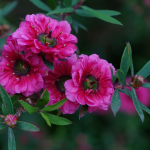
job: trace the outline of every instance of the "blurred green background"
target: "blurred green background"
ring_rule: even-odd
[[[123,113],[119,112],[115,118],[110,110],[108,113],[98,113],[86,114],[80,121],[78,116],[79,110],[73,115],[64,115],[74,123],[68,126],[59,126],[53,125],[50,128],[40,116],[35,114],[31,115],[25,113],[21,116],[20,120],[26,121],[34,124],[40,127],[41,132],[37,133],[24,132],[18,129],[15,129],[16,140],[17,144],[17,150],[142,150],[150,150],[150,126],[149,128],[150,120],[150,116],[145,113],[145,120],[143,124],[137,114],[131,116]],[[95,9],[102,9],[115,10],[121,12],[121,15],[114,17],[123,24],[123,26],[115,25],[93,18],[82,17],[75,14],[71,15],[73,18],[87,27],[88,31],[81,30],[80,28],[77,34],[73,29],[71,33],[76,35],[78,39],[78,46],[80,54],[82,53],[90,55],[90,54],[97,53],[102,58],[107,60],[115,66],[115,68],[119,68],[122,54],[127,42],[130,42],[133,52],[133,60],[135,71],[136,73],[150,58],[150,0],[102,0],[104,1],[96,0],[86,0],[85,5]],[[18,28],[21,20],[28,14],[33,14],[43,12],[27,0],[18,0],[18,6],[10,13],[5,18],[10,26],[11,30],[14,31]],[[0,131],[0,150],[7,150],[7,140],[6,129]],[[13,0],[0,0],[0,6],[2,6]],[[2,44],[5,38],[0,37],[0,45],[2,48]],[[48,4],[47,0],[42,1]],[[56,0],[56,4],[59,2]]]

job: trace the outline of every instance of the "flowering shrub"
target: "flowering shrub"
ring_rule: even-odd
[[[144,117],[143,110],[150,114],[150,110],[145,105],[150,104],[140,100],[139,100],[135,89],[140,89],[145,88],[150,89],[150,83],[145,83],[144,80],[150,73],[150,62],[147,63],[138,73],[134,74],[134,69],[132,59],[132,52],[130,44],[128,42],[121,59],[120,69],[115,69],[113,65],[107,61],[100,58],[96,53],[89,56],[82,54],[78,55],[76,44],[78,41],[77,37],[71,34],[71,24],[75,29],[79,26],[85,29],[80,23],[72,24],[70,15],[74,13],[84,16],[95,17],[110,23],[121,25],[123,25],[111,16],[119,14],[117,11],[101,11],[95,10],[86,6],[82,6],[84,0],[73,0],[72,5],[70,0],[64,1],[64,5],[52,11],[47,5],[39,0],[31,1],[31,2],[41,9],[47,12],[47,15],[41,14],[26,15],[25,20],[21,22],[19,28],[8,36],[6,42],[3,47],[2,57],[3,57],[0,63],[0,89],[1,97],[3,101],[2,108],[3,115],[0,115],[2,122],[0,122],[0,130],[8,126],[8,149],[16,149],[13,131],[12,129],[17,127],[23,130],[30,131],[39,131],[39,128],[31,124],[24,122],[18,120],[23,112],[35,113],[39,113],[50,127],[51,124],[62,125],[68,125],[72,123],[71,121],[59,116],[61,112],[64,114],[72,114],[81,106],[79,118],[83,117],[87,112],[91,113],[98,109],[107,110],[110,105],[114,115],[126,105],[123,101],[121,106],[122,93],[131,98],[133,101],[134,106],[142,121],[144,121]],[[17,100],[21,105],[14,111],[13,105]],[[126,82],[126,77],[129,72],[129,68],[131,72],[131,78]],[[57,115],[48,113],[55,110],[59,110]],[[119,81],[117,85],[113,84],[115,80]],[[12,3],[15,8],[16,2]]]

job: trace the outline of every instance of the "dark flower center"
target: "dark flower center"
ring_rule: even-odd
[[[63,75],[61,76],[60,76],[56,82],[56,86],[58,90],[62,93],[65,93],[65,89],[64,85],[65,81],[69,80],[70,78],[71,80],[71,76],[67,75]]]
[[[83,84],[83,87],[85,90],[89,89],[93,89],[94,90],[98,89],[99,85],[99,84],[96,78],[92,75],[88,75],[86,76],[85,76]]]
[[[42,33],[37,36],[38,41],[41,41],[42,44],[48,47],[55,47],[53,46],[57,45],[57,41],[56,38],[51,36],[52,32],[50,29],[49,33]]]
[[[18,60],[16,60],[13,67],[13,70],[16,75],[24,76],[28,74],[30,70],[30,67],[28,63],[20,59]]]

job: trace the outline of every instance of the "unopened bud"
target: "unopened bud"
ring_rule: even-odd
[[[131,79],[130,83],[132,87],[137,89],[142,86],[144,82],[144,78],[142,76],[138,75],[134,75]]]
[[[7,126],[12,127],[14,127],[15,126],[17,122],[17,117],[16,119],[15,115],[10,114],[6,116],[4,120],[4,122]]]

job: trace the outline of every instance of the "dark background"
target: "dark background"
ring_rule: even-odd
[[[21,116],[20,120],[32,123],[40,127],[41,131],[42,132],[36,133],[25,132],[15,128],[16,141],[17,143],[17,150],[150,150],[150,116],[145,113],[145,120],[143,124],[137,114],[133,115],[129,115],[119,112],[115,118],[110,110],[106,113],[100,113],[86,114],[80,121],[78,116],[79,110],[73,115],[64,115],[74,123],[68,126],[60,126],[52,125],[52,127],[48,127],[44,120],[37,114],[30,115],[26,112]],[[135,72],[137,72],[150,58],[150,5],[146,5],[144,0],[87,0],[83,5],[96,9],[102,9],[115,10],[121,12],[121,15],[114,17],[124,25],[122,26],[116,25],[105,22],[95,18],[91,18],[83,17],[73,14],[72,17],[87,27],[88,31],[81,30],[80,28],[77,34],[73,29],[71,33],[76,35],[78,39],[78,47],[80,52],[88,55],[96,53],[102,58],[107,60],[115,66],[115,68],[119,68],[122,54],[127,42],[130,42],[133,52],[133,60]],[[16,30],[20,24],[21,18],[25,18],[26,14],[35,14],[43,11],[34,6],[32,3],[27,0],[19,0],[16,8],[4,18],[9,22],[12,31]],[[7,133],[5,128],[4,130],[0,131],[0,150],[7,150]],[[0,5],[4,5],[12,1],[4,0],[0,0]],[[3,39],[0,38],[1,48]],[[42,1],[48,4],[47,0]]]

